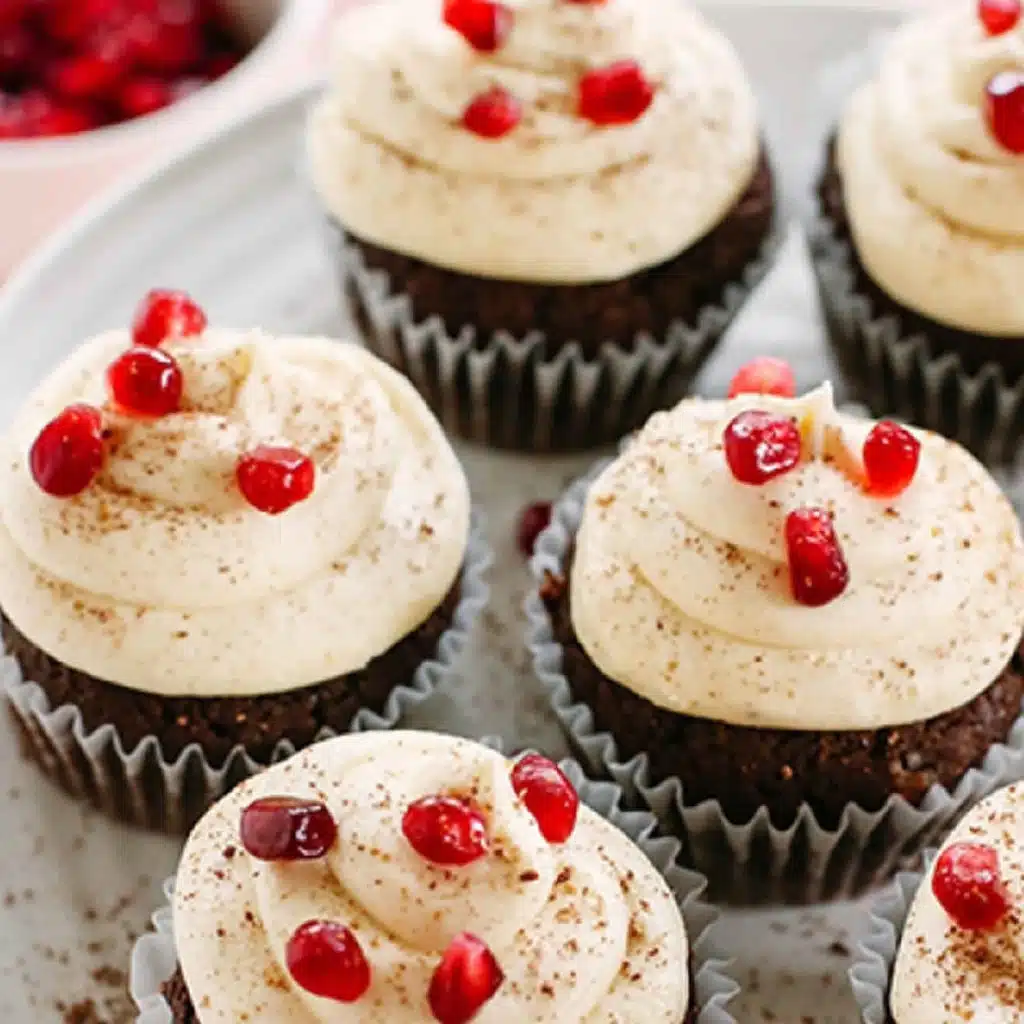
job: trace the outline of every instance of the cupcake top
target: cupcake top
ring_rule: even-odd
[[[526,1020],[556,1024],[613,1019],[682,1024],[689,1002],[687,941],[679,908],[664,879],[623,833],[579,803],[568,781],[550,761],[532,754],[515,765],[477,743],[436,734],[393,732],[347,736],[321,743],[243,783],[205,816],[187,843],[176,882],[174,928],[181,969],[202,1023],[347,1021],[422,1024],[434,1020],[470,1020],[495,1024]]]
[[[5,438],[0,476],[0,607],[21,632],[60,662],[109,681],[159,695],[233,696],[285,691],[359,669],[423,622],[449,592],[464,558],[470,520],[467,481],[440,428],[408,381],[358,347],[329,340],[207,328],[201,333],[131,349],[128,331],[112,331],[82,345],[36,389]]]
[[[860,259],[876,283],[901,304],[949,326],[989,336],[1024,336],[1024,159],[1024,23],[1010,5],[983,0],[960,0],[903,27],[890,44],[875,78],[857,92],[840,121],[838,160],[850,224]]]
[[[960,706],[988,687],[1010,660],[1024,629],[1024,549],[1015,512],[982,466],[962,448],[936,435],[856,418],[837,411],[828,384],[801,398],[744,394],[728,402],[689,399],[655,417],[591,487],[577,538],[571,577],[571,615],[579,642],[604,674],[665,709],[736,725],[814,730],[871,729],[919,721]]]
[[[1024,784],[1016,784],[996,793],[974,809],[961,822],[944,845],[917,894],[907,920],[895,964],[890,995],[891,1014],[896,1024],[1018,1024],[1024,1004]]]
[[[329,93],[313,115],[308,141],[318,191],[343,226],[365,241],[450,269],[483,276],[546,283],[577,283],[613,280],[677,256],[719,222],[752,181],[760,146],[753,95],[731,45],[696,12],[675,0],[420,0],[387,0],[347,11],[338,28]]]

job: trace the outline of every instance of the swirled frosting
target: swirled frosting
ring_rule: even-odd
[[[233,1024],[245,1020],[292,1024],[350,1021],[425,1024],[433,1019],[425,1000],[431,977],[443,950],[458,933],[468,930],[488,944],[506,976],[502,987],[474,1020],[487,1024],[527,1021],[561,1023],[611,1021],[681,1024],[689,1002],[687,942],[679,909],[665,881],[623,833],[584,806],[569,842],[550,846],[511,787],[508,761],[476,743],[435,734],[394,732],[341,737],[318,745],[244,783],[206,815],[187,843],[176,882],[174,928],[181,967],[202,1024]],[[237,844],[241,810],[254,799],[272,794],[322,799],[338,822],[339,840],[322,862],[270,865],[253,859]],[[294,929],[311,918],[335,921],[353,929],[372,968],[373,984],[361,1001],[347,1006],[314,998],[290,981],[283,952]],[[441,792],[471,795],[487,816],[492,848],[488,857],[465,868],[439,869],[420,858],[402,836],[401,817],[409,802]]]
[[[419,625],[447,595],[464,559],[469,523],[468,487],[461,469],[436,420],[406,380],[358,347],[326,339],[273,338],[258,332],[207,330],[203,336],[165,344],[185,374],[182,411],[159,419],[135,418],[104,408],[110,436],[104,470],[88,489],[70,500],[54,499],[38,489],[27,466],[27,453],[41,426],[74,401],[105,405],[105,368],[130,343],[126,332],[107,333],[82,346],[37,388],[5,439],[0,474],[0,606],[17,628],[37,645],[67,665],[130,688],[165,695],[225,696],[280,692],[357,670]],[[246,503],[236,486],[235,467],[240,454],[261,443],[294,445],[315,460],[317,477],[313,495],[281,516],[266,516]]]
[[[603,472],[590,489],[577,539],[570,591],[572,622],[582,647],[606,675],[665,709],[736,725],[816,730],[877,728],[919,721],[960,706],[989,686],[1009,661],[1024,629],[1024,549],[1015,513],[984,468],[964,450],[934,434],[920,433],[922,452],[915,480],[899,498],[886,501],[868,495],[856,478],[863,442],[873,423],[837,413],[828,386],[797,400],[746,395],[728,402],[685,400],[672,411],[656,414],[629,448]],[[797,603],[791,593],[783,526],[789,512],[804,506],[829,509],[849,568],[850,583],[841,597],[818,609]],[[740,484],[731,474],[722,451],[723,429],[737,413],[752,407],[795,418],[805,429],[804,458],[794,469],[759,487]]]
[[[913,22],[899,32],[886,53],[876,78],[857,92],[841,120],[838,157],[848,215],[858,255],[872,278],[894,299],[916,311],[953,327],[994,336],[1021,336],[1024,329],[1024,158],[1000,147],[988,128],[985,111],[986,82],[999,71],[1024,69],[1024,22],[1005,34],[987,37],[973,2],[959,0],[956,5]]]
[[[755,105],[750,87],[730,45],[693,10],[675,0],[612,0],[594,5],[559,0],[508,0],[515,17],[510,37],[494,54],[475,53],[462,37],[443,23],[440,0],[392,0],[350,10],[339,24],[330,91],[311,119],[309,145],[315,184],[329,208],[345,227],[366,241],[448,268],[483,276],[551,283],[610,281],[678,255],[719,222],[753,179],[759,144]],[[587,69],[634,58],[657,88],[654,103],[639,120],[624,126],[596,127],[576,115],[577,82]],[[472,98],[496,85],[508,89],[524,106],[523,122],[501,140],[482,139],[463,128],[460,117]]]
[[[919,888],[905,926],[892,977],[890,1003],[894,1024],[1019,1024],[1024,1003],[1024,785],[1017,784],[1000,791],[969,812],[945,844],[944,848],[958,841],[985,844],[997,850],[1001,874],[1011,902],[1011,911],[997,931],[971,932],[958,928],[949,918],[932,891],[930,870]]]

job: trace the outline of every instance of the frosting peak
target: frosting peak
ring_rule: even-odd
[[[360,238],[444,267],[493,277],[564,283],[611,280],[676,256],[717,224],[751,181],[760,145],[752,90],[730,45],[695,12],[671,0],[609,0],[595,5],[549,0],[511,0],[512,31],[494,52],[479,53],[443,21],[440,0],[386,0],[349,11],[339,23],[331,91],[312,117],[309,142],[316,186],[342,224]],[[586,71],[626,59],[636,60],[654,89],[654,101],[642,116],[628,124],[599,128],[579,115],[579,82]],[[470,101],[496,87],[509,91],[522,106],[523,116],[516,128],[500,139],[484,139],[466,130],[461,119]]]
[[[157,419],[125,415],[106,403],[105,367],[130,344],[126,332],[112,332],[88,342],[50,376],[33,395],[5,441],[0,538],[0,605],[18,628],[51,655],[74,667],[125,686],[157,693],[220,696],[288,690],[360,668],[419,624],[443,599],[461,566],[468,530],[468,488],[440,428],[407,382],[357,347],[325,339],[270,338],[258,332],[208,330],[200,337],[165,343],[185,376],[182,410]],[[103,407],[108,449],[103,468],[91,486],[70,500],[56,500],[39,490],[26,467],[26,453],[40,425],[74,401]],[[313,494],[278,518],[258,512],[241,496],[234,473],[241,455],[262,444],[293,446],[315,461],[317,481]]]
[[[687,947],[681,916],[668,887],[639,850],[620,832],[584,807],[568,843],[549,845],[509,782],[510,764],[501,756],[474,743],[439,735],[398,732],[343,737],[318,745],[244,783],[205,817],[187,843],[176,885],[175,932],[182,970],[203,1024],[231,1024],[246,1019],[302,1024],[328,1020],[420,1024],[432,1019],[426,996],[438,958],[456,934],[467,930],[488,944],[506,979],[476,1019],[483,1024],[519,1020],[568,1024],[616,1019],[681,1024],[688,1006]],[[324,801],[338,823],[338,839],[326,858],[318,862],[268,864],[253,859],[236,845],[241,809],[257,797],[284,794]],[[317,999],[289,981],[284,952],[289,937],[307,920],[329,920],[353,929],[373,970],[372,987],[359,1002],[346,1006]],[[440,792],[470,795],[487,816],[492,848],[488,857],[457,870],[436,867],[419,857],[402,835],[401,818],[411,801]]]
[[[860,257],[876,282],[897,300],[930,317],[959,328],[999,336],[1024,335],[1024,293],[1018,284],[1024,277],[1024,157],[1000,146],[986,119],[986,83],[1000,71],[1024,71],[1024,22],[999,35],[986,35],[973,0],[959,0],[955,7],[917,19],[898,32],[884,57],[876,78],[858,91],[841,120],[838,155],[848,213]]]
[[[880,500],[866,491],[860,478],[860,453],[873,424],[836,411],[828,388],[794,399],[745,394],[727,403],[694,399],[653,417],[635,441],[594,483],[588,496],[571,576],[571,603],[574,626],[581,643],[605,674],[664,708],[733,724],[805,729],[877,728],[921,720],[966,703],[994,680],[1018,646],[1024,624],[1024,551],[1014,510],[982,467],[967,452],[935,435],[918,432],[922,447],[916,478],[898,498]],[[784,526],[791,511],[816,508],[829,513],[850,574],[843,594],[823,607],[807,608],[792,598]],[[723,452],[722,430],[738,413],[755,407],[795,419],[804,434],[804,454],[796,467],[758,487],[739,483],[731,474]]]

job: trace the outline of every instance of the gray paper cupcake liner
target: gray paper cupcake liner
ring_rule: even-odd
[[[0,686],[26,754],[43,768],[47,775],[70,794],[131,825],[183,835],[211,804],[244,779],[267,765],[253,759],[241,745],[232,750],[221,767],[212,767],[198,742],[190,744],[172,761],[164,757],[158,736],[148,736],[129,751],[112,723],[88,732],[79,709],[70,703],[54,708],[42,688],[33,680],[26,680],[15,657],[5,654],[0,662]],[[380,714],[365,707],[357,712],[350,726],[351,731],[380,730],[394,727],[413,709],[428,699],[453,673],[478,615],[488,603],[489,590],[485,577],[493,559],[479,519],[474,516],[461,577],[461,594],[450,625],[440,638],[435,657],[420,664],[411,681],[395,686]],[[296,752],[290,740],[276,745],[270,763],[275,763]],[[334,735],[331,729],[322,729],[316,740]]]
[[[615,441],[640,425],[653,413],[681,399],[748,298],[770,269],[783,238],[782,224],[777,225],[739,279],[726,286],[718,303],[703,308],[696,324],[673,323],[664,339],[638,333],[630,349],[606,342],[597,358],[587,357],[576,342],[564,346],[551,358],[544,358],[544,335],[538,330],[520,339],[506,332],[496,332],[483,349],[474,343],[475,331],[469,326],[452,337],[438,315],[414,323],[411,300],[404,294],[394,294],[387,273],[367,268],[360,251],[335,221],[328,221],[333,252],[349,306],[365,343],[373,352],[408,377],[449,432],[486,446],[532,452],[564,451],[597,448]]]
[[[917,892],[936,853],[933,848],[924,854],[925,871],[900,873],[887,888],[876,897],[871,906],[866,938],[857,945],[849,972],[850,982],[859,1011],[861,1024],[888,1024],[890,1017],[888,1005],[889,990],[896,957],[908,915]]]
[[[527,638],[535,673],[547,692],[552,707],[584,767],[593,775],[615,779],[630,804],[650,808],[668,833],[681,838],[683,860],[708,878],[710,900],[739,905],[813,903],[855,896],[891,878],[907,860],[939,840],[965,810],[996,789],[1024,777],[1024,708],[1005,744],[995,745],[979,769],[971,769],[952,792],[936,784],[918,807],[894,794],[878,812],[849,804],[835,830],[822,827],[809,804],[801,807],[793,824],[784,830],[772,824],[767,807],[762,807],[746,822],[731,822],[717,799],[689,805],[679,778],[653,779],[645,753],[623,761],[611,733],[598,731],[590,708],[576,701],[563,668],[563,649],[555,639],[551,619],[538,591],[548,573],[559,574],[581,521],[588,488],[607,464],[606,460],[572,485],[556,505],[550,526],[538,539],[530,568],[537,584],[526,600]]]
[[[740,989],[729,973],[729,962],[719,958],[714,946],[713,926],[719,914],[703,898],[707,882],[701,875],[678,865],[679,842],[659,833],[657,823],[649,812],[622,810],[620,787],[610,782],[589,780],[576,761],[566,760],[560,763],[579,793],[581,800],[631,838],[665,877],[677,899],[685,920],[690,946],[693,983],[692,995],[699,1008],[695,1024],[736,1024],[736,1019],[727,1007]],[[153,929],[138,940],[132,954],[130,988],[139,1012],[136,1024],[172,1024],[171,1011],[160,990],[177,969],[172,920],[173,884],[172,878],[165,883],[164,890],[168,905],[160,909],[153,917]],[[499,741],[491,740],[488,745],[500,750]],[[687,965],[680,964],[680,970],[687,970]]]
[[[808,226],[811,255],[831,347],[855,399],[867,405],[876,416],[891,415],[945,435],[967,447],[989,466],[1020,467],[1024,460],[1024,379],[1012,384],[999,364],[988,363],[975,372],[968,372],[957,353],[938,355],[926,334],[903,335],[899,318],[891,314],[875,316],[870,299],[856,290],[851,245],[837,236],[833,223],[826,217],[820,216]]]

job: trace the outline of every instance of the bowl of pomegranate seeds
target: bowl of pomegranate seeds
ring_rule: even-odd
[[[169,150],[260,101],[309,70],[308,47],[327,8],[324,0],[0,0],[0,212],[5,228],[0,243],[0,275],[5,275],[38,241],[106,183],[129,168]]]

